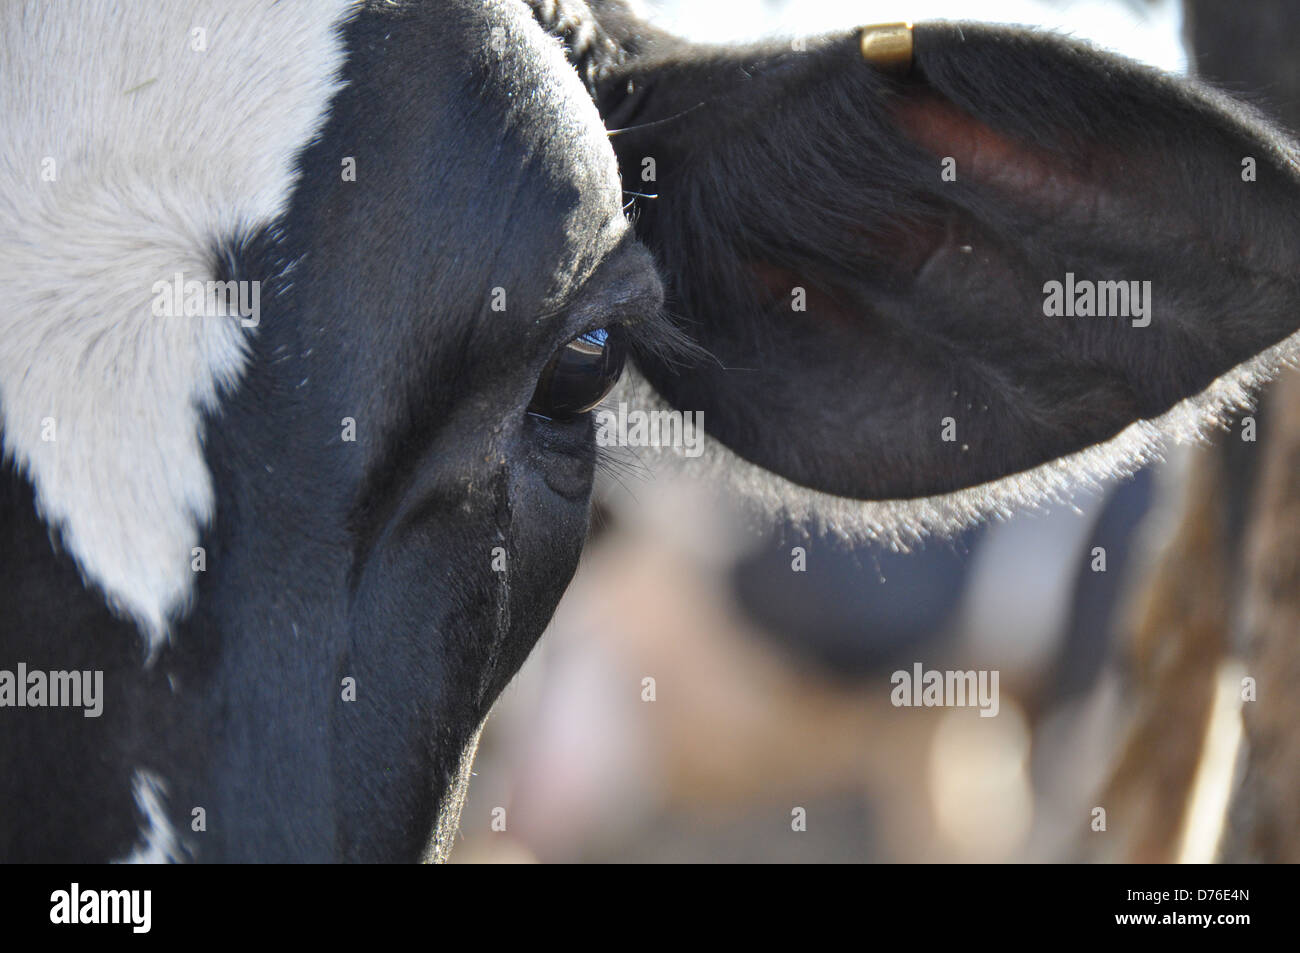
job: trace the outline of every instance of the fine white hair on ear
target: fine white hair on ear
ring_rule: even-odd
[[[154,316],[155,282],[211,281],[217,248],[272,223],[283,213],[294,184],[296,155],[321,129],[345,56],[339,30],[357,0],[193,0],[125,5],[105,0],[43,0],[0,6],[0,60],[11,66],[0,96],[5,149],[0,168],[0,414],[6,459],[15,460],[33,482],[38,510],[76,561],[86,581],[100,588],[112,608],[137,622],[154,652],[192,594],[191,550],[213,512],[213,489],[202,451],[201,418],[239,378],[246,358],[246,332],[238,316]]]
[[[142,819],[141,830],[141,841],[128,856],[114,863],[147,864],[181,863],[185,861],[188,853],[167,816],[164,805],[167,790],[165,782],[154,773],[144,770],[136,770],[133,779],[133,797]]]
[[[950,536],[984,519],[1005,519],[1018,510],[1050,504],[1068,504],[1075,492],[1099,490],[1104,480],[1126,476],[1148,464],[1162,459],[1168,442],[1199,443],[1207,439],[1213,429],[1225,427],[1232,413],[1250,408],[1258,388],[1300,359],[1300,332],[1296,333],[1216,379],[1204,391],[1185,399],[1155,419],[1135,421],[1112,439],[1022,472],[948,494],[914,499],[863,501],[828,494],[801,486],[748,462],[717,440],[709,439],[707,413],[703,418],[703,453],[693,458],[667,448],[636,448],[636,456],[653,471],[662,469],[709,485],[738,502],[750,517],[766,522],[785,519],[805,532],[824,533],[850,542],[875,541],[905,553],[930,536]],[[668,402],[631,366],[609,399],[614,404],[624,400],[631,409],[653,410],[670,408]],[[602,481],[598,491],[617,494],[618,490]]]

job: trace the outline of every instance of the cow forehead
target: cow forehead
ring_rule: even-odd
[[[563,298],[588,277],[602,256],[616,244],[629,227],[622,213],[622,188],[617,161],[596,106],[564,52],[560,39],[546,33],[522,3],[499,3],[488,18],[486,47],[491,70],[504,94],[505,125],[538,160],[531,168],[536,179],[527,186],[573,197],[557,209],[562,219],[556,223],[557,234],[564,238],[566,256],[551,295]]]
[[[347,405],[384,424],[370,430],[368,445],[380,454],[417,404],[432,417],[447,410],[429,403],[451,401],[459,392],[449,385],[430,390],[427,381],[505,379],[495,372],[564,342],[552,340],[569,304],[603,261],[630,237],[617,161],[599,113],[558,39],[545,32],[522,3],[453,0],[433,7],[400,8],[389,22],[379,18],[357,23],[349,89],[341,93],[327,136],[306,160],[305,185],[288,223],[293,245],[310,251],[293,293],[305,312],[332,313],[343,336],[355,336],[343,379]],[[362,142],[368,143],[355,186],[337,183],[338,156]],[[476,378],[476,367],[491,368],[494,374]],[[410,400],[392,401],[393,392],[408,392]],[[346,279],[363,273],[364,283]]]

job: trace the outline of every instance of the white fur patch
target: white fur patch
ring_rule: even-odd
[[[648,464],[669,466],[683,476],[711,485],[747,506],[762,520],[787,519],[796,525],[853,542],[873,540],[905,553],[929,536],[948,536],[987,518],[1005,519],[1020,509],[1055,503],[1068,505],[1071,496],[1080,490],[1099,491],[1103,480],[1129,475],[1144,466],[1162,459],[1168,442],[1201,442],[1214,428],[1224,426],[1231,413],[1250,407],[1257,390],[1287,367],[1294,367],[1300,352],[1300,331],[1226,373],[1200,393],[1182,401],[1156,419],[1135,421],[1112,439],[1023,472],[949,494],[906,500],[861,501],[807,489],[742,459],[717,440],[705,438],[703,454],[694,460],[665,449],[637,450]],[[647,381],[630,368],[609,400],[642,409],[665,408],[669,406]],[[617,493],[619,489],[602,483],[601,492]],[[708,416],[703,422],[707,434]]]
[[[33,480],[38,508],[90,582],[100,587],[114,609],[136,620],[155,650],[191,596],[191,549],[213,512],[213,488],[201,449],[201,416],[241,374],[247,346],[237,317],[155,317],[152,285],[181,271],[187,280],[209,281],[216,242],[253,231],[279,217],[293,186],[295,153],[319,131],[345,55],[337,30],[356,0],[199,0],[121,4],[104,0],[41,0],[0,5],[0,128],[5,132],[0,164],[0,413],[5,450]]]
[[[143,820],[141,830],[142,842],[126,857],[115,863],[149,864],[180,863],[187,859],[187,853],[167,815],[163,803],[166,793],[166,784],[156,775],[149,771],[136,770],[133,781],[134,800]]]

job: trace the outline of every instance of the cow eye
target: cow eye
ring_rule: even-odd
[[[552,419],[572,418],[589,410],[602,400],[619,380],[625,361],[626,345],[622,330],[615,328],[591,330],[571,340],[552,357],[542,372],[528,412]]]

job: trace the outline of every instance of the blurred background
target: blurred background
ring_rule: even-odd
[[[631,462],[600,503],[584,562],[535,653],[496,707],[483,736],[453,862],[716,861],[1025,861],[1099,859],[1118,852],[1089,846],[1095,817],[1134,713],[1123,648],[1144,568],[1176,522],[1188,464],[1186,455],[1120,483],[904,554],[748,526],[741,515],[702,486]],[[703,42],[804,35],[875,22],[953,18],[1032,24],[1062,31],[1170,70],[1186,69],[1177,2],[970,0],[894,3],[828,0],[663,0],[642,5],[660,26]],[[1001,673],[998,717],[980,718],[974,709],[897,708],[890,704],[891,673],[920,663],[929,669],[987,669]],[[1169,832],[1158,839],[1167,859],[1208,859],[1214,847]],[[795,546],[803,549],[806,571],[792,571]],[[1105,549],[1105,571],[1095,570],[1098,547]]]

